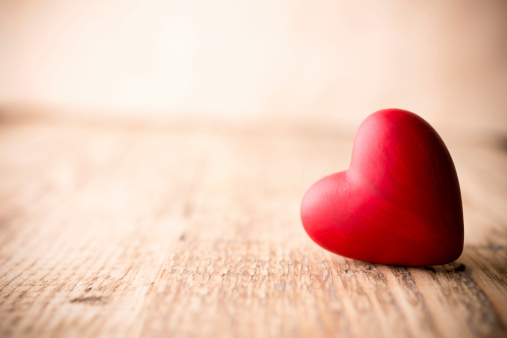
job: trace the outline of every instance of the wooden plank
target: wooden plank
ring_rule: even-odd
[[[324,251],[309,240],[299,221],[299,202],[304,191],[316,178],[348,167],[354,131],[332,132],[326,129],[281,126],[272,123],[255,127],[228,126],[155,128],[29,122],[0,124],[0,336],[53,337],[99,337],[200,336],[305,337],[314,336],[387,337],[495,337],[507,335],[507,221],[505,203],[507,190],[505,149],[481,141],[470,147],[458,138],[449,144],[460,176],[465,209],[466,243],[464,254],[456,263],[438,267],[412,268],[377,265],[347,259]]]

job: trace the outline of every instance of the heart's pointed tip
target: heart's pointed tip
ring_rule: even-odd
[[[462,255],[462,251],[456,251],[447,257],[440,257],[437,259],[430,257],[420,257],[416,260],[412,257],[402,257],[404,258],[397,257],[396,259],[378,260],[377,259],[365,260],[359,259],[354,257],[344,256],[343,257],[366,263],[397,267],[418,267],[435,266],[439,266],[449,264],[454,262],[458,260]]]

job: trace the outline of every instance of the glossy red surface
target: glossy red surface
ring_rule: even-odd
[[[301,216],[305,230],[316,243],[329,251],[351,258],[375,263],[416,266],[445,264],[455,260],[462,254],[464,235],[462,203],[457,174],[449,152],[437,132],[422,118],[410,112],[398,109],[385,109],[370,115],[361,125],[356,135],[350,169],[323,178],[314,184],[304,196],[301,208]]]

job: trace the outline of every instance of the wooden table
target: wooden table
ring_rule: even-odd
[[[0,124],[0,337],[335,337],[498,337],[507,335],[507,139],[503,137],[438,128],[454,158],[460,180],[464,204],[466,239],[464,254],[454,263],[443,266],[415,268],[370,264],[330,254],[309,240],[299,221],[300,198],[311,183],[326,174],[348,168],[355,129],[332,125],[266,121],[239,124],[192,121],[168,123],[122,123],[40,119],[3,119]]]

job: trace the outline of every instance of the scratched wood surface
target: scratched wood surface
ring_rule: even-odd
[[[370,264],[333,255],[313,244],[304,233],[299,218],[299,205],[303,192],[320,176],[347,168],[355,129],[337,126],[299,124],[289,125],[272,122],[237,125],[214,123],[128,124],[56,122],[51,120],[5,119],[0,121],[0,336],[5,337],[433,337],[506,337],[507,331],[507,141],[502,136],[463,132],[449,128],[440,130],[456,163],[462,189],[466,228],[465,252],[456,262],[443,266],[416,268]]]

